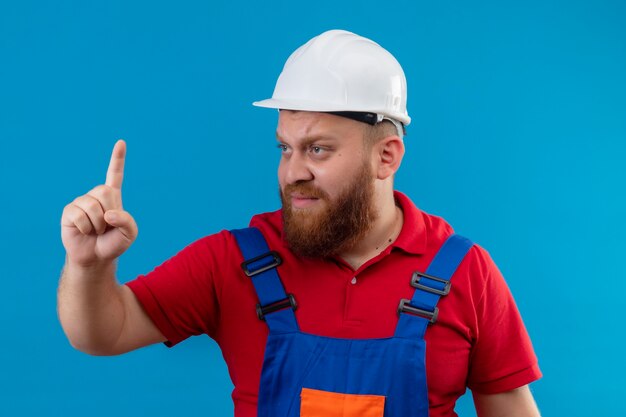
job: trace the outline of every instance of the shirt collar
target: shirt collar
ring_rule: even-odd
[[[394,196],[396,203],[403,212],[403,227],[398,237],[391,246],[394,248],[398,248],[408,253],[419,255],[426,253],[427,241],[427,236],[423,212],[417,208],[407,196],[400,192],[394,190]]]

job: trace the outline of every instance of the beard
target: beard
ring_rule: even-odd
[[[300,256],[310,258],[324,258],[338,254],[353,247],[371,228],[378,215],[373,205],[374,183],[369,164],[365,162],[345,189],[334,200],[329,197],[327,193],[308,182],[289,184],[280,192],[284,230],[284,238],[291,251]],[[292,207],[290,194],[295,192],[317,199],[324,203],[321,208],[317,207],[313,209],[296,209]]]

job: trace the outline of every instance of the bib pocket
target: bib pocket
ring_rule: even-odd
[[[301,400],[300,417],[384,417],[385,396],[377,395],[347,394],[325,391],[307,388],[302,388],[301,395]]]

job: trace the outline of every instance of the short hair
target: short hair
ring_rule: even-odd
[[[389,120],[385,119],[380,122],[373,125],[366,124],[365,127],[364,140],[366,147],[369,151],[377,142],[387,137],[392,136],[398,136],[399,134],[397,126]]]

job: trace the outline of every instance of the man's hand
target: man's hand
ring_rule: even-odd
[[[127,212],[123,210],[121,190],[123,181],[126,150],[126,143],[120,139],[114,147],[108,169],[105,184],[97,186],[86,194],[77,198],[65,207],[63,213],[61,221],[62,229],[62,240],[67,253],[68,261],[78,266],[86,267],[112,261],[118,257],[127,250],[136,238],[138,231],[137,226],[132,216]]]
[[[66,206],[62,216],[62,238],[67,254],[66,262],[58,292],[58,314],[64,330],[71,344],[81,351],[96,355],[114,355],[166,340],[147,315],[130,289],[116,282],[114,260],[128,249],[137,236],[137,226],[131,215],[123,210],[121,191],[123,179],[126,145],[121,139],[115,144],[108,169],[105,184],[98,186]]]

